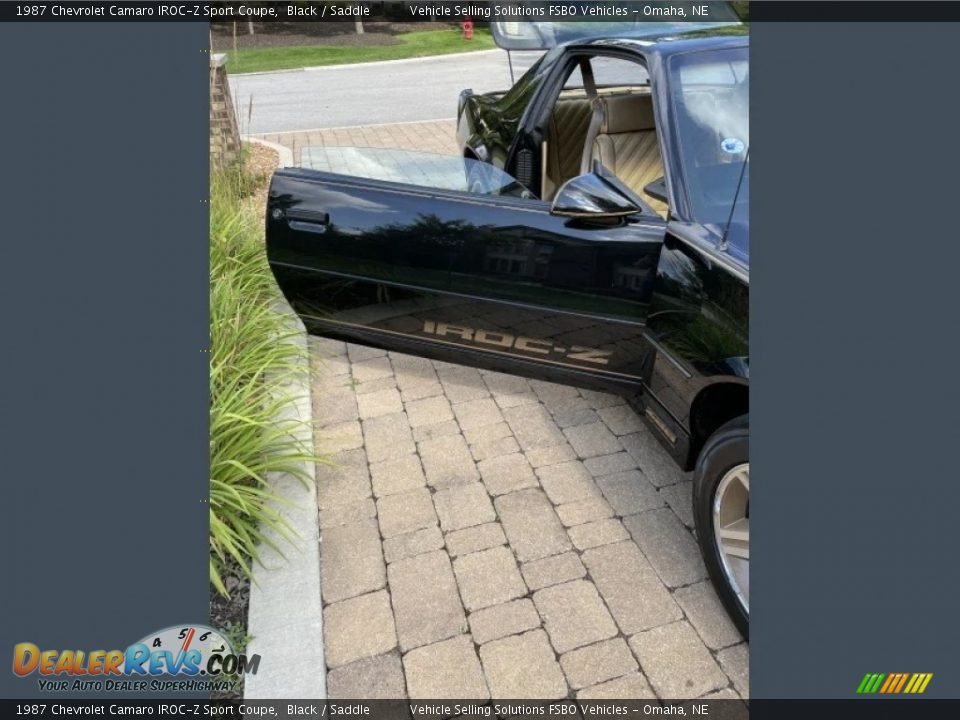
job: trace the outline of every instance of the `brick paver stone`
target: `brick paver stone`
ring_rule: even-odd
[[[659,697],[671,699],[694,698],[727,685],[729,681],[689,623],[681,621],[639,633],[630,639],[630,645]]]
[[[503,414],[523,450],[527,451],[536,448],[544,448],[564,444],[566,439],[558,428],[547,410],[539,405],[522,405],[502,410]]]
[[[538,629],[519,635],[515,635],[484,644],[480,649],[480,656],[492,697],[499,699],[553,699],[565,697],[568,691],[562,670],[543,630]]]
[[[407,692],[401,662],[397,653],[393,652],[388,654],[363,659],[331,670],[327,675],[327,690],[330,699],[392,699],[404,697]]]
[[[557,506],[556,511],[562,522],[568,528],[586,523],[611,517],[614,513],[609,504],[602,497],[592,497]]]
[[[634,469],[638,466],[636,462],[627,452],[620,452],[609,455],[598,456],[584,460],[584,464],[588,471],[596,478],[602,476]]]
[[[599,409],[612,406],[625,404],[624,399],[620,396],[612,394],[588,390],[584,389],[580,391],[582,396],[587,400],[594,409]]]
[[[398,458],[370,464],[370,470],[373,492],[378,497],[405,492],[425,486],[426,480],[417,454],[408,454]]]
[[[467,484],[479,479],[479,473],[462,435],[448,435],[420,443],[419,448],[421,459],[427,478],[427,483],[433,487],[440,487],[461,484]]]
[[[415,448],[410,428],[404,413],[397,413],[368,419],[363,422],[363,440],[367,452],[368,460],[372,463],[396,458],[400,455],[414,452]]]
[[[619,516],[630,515],[644,511],[664,507],[664,502],[656,490],[639,470],[634,469],[626,471],[614,473],[597,478],[596,482],[604,496]]]
[[[579,457],[586,458],[611,454],[623,449],[619,441],[601,421],[587,425],[580,425],[564,430],[564,434]]]
[[[538,468],[562,463],[577,459],[572,447],[567,442],[562,444],[536,448],[530,448],[525,450],[525,454],[532,467]]]
[[[545,404],[560,429],[599,422],[600,418],[584,399],[578,395],[568,398],[564,398],[554,402]]]
[[[488,397],[456,404],[453,409],[457,420],[461,427],[465,431],[488,425],[495,425],[503,422],[503,416],[493,399]]]
[[[356,394],[348,387],[333,389],[326,389],[317,394],[322,396],[322,401],[313,402],[313,422],[318,427],[358,420],[360,416]]]
[[[365,419],[400,412],[403,408],[399,391],[395,388],[390,388],[366,394],[357,394],[357,402],[361,419]]]
[[[371,485],[366,456],[362,448],[340,452],[331,458],[329,464],[316,463],[317,501],[320,509],[330,509],[348,503],[362,500],[371,495]]]
[[[368,346],[350,343],[346,345],[346,351],[352,363],[360,363],[375,358],[383,357],[387,355],[386,351],[382,349]]]
[[[410,699],[468,699],[486,701],[490,696],[473,643],[468,635],[461,636],[415,649],[405,655],[403,661]]]
[[[638,666],[626,642],[621,637],[605,641],[569,652],[561,656],[560,663],[572,688],[578,689],[590,686],[637,671]]]
[[[360,423],[356,421],[351,421],[327,426],[314,431],[315,445],[320,453],[331,455],[347,450],[361,448],[364,444]]]
[[[586,573],[586,569],[575,552],[567,552],[562,554],[525,563],[521,567],[521,571],[526,583],[531,590],[537,590],[541,588],[559,584],[584,577]]]
[[[646,679],[640,673],[634,673],[609,681],[582,690],[577,693],[577,700],[645,699],[655,699],[656,696]]]
[[[689,481],[684,481],[660,489],[659,494],[687,527],[693,529],[695,524],[692,507],[692,487],[693,483]]]
[[[527,392],[495,394],[494,399],[500,409],[505,409],[517,407],[525,405],[537,405],[539,401],[536,395],[531,391],[525,391]]]
[[[332,669],[364,658],[382,654],[393,649],[397,644],[393,613],[390,606],[390,597],[385,590],[376,592],[329,605],[324,609],[324,645],[326,664]]]
[[[520,489],[537,486],[538,482],[525,456],[520,452],[481,460],[477,466],[487,490],[493,495],[502,495]]]
[[[322,530],[329,528],[356,523],[376,516],[376,507],[373,499],[368,497],[360,500],[345,502],[328,509],[319,511],[319,525]]]
[[[581,462],[577,460],[539,468],[536,472],[541,484],[553,504],[568,503],[583,499],[600,497],[601,494],[590,475]]]
[[[482,644],[511,635],[520,633],[540,626],[540,618],[531,600],[527,598],[522,598],[471,613],[469,617],[470,631],[476,643]]]
[[[396,561],[442,548],[444,544],[444,540],[441,531],[435,524],[430,527],[425,528],[409,533],[403,534],[388,538],[383,542],[384,556],[387,563],[391,563]]]
[[[634,542],[623,542],[591,549],[584,552],[582,558],[596,585],[623,633],[630,634],[668,623],[682,618],[682,612]]]
[[[378,499],[377,504],[378,517],[381,533],[384,538],[390,538],[396,535],[413,532],[420,529],[431,527],[437,523],[437,518],[429,491],[425,487],[394,495],[389,495]]]
[[[438,375],[443,386],[446,396],[450,402],[454,404],[482,398],[489,396],[489,392],[478,371],[472,368],[450,365],[438,369]]]
[[[512,431],[506,422],[497,422],[492,424],[487,424],[464,430],[463,434],[467,443],[472,446],[512,437]]]
[[[621,541],[630,538],[628,533],[619,520],[610,518],[568,528],[568,534],[577,549],[582,550]]]
[[[483,379],[489,390],[495,395],[515,394],[531,391],[529,383],[525,378],[515,375],[491,371],[481,371]]]
[[[736,690],[742,698],[749,699],[749,648],[744,642],[735,646],[720,651],[717,655],[722,668],[732,681]]]
[[[445,533],[476,525],[492,522],[496,519],[496,515],[486,490],[482,483],[473,483],[468,485],[450,487],[439,490],[434,494],[433,498],[437,513],[440,519],[440,525]]]
[[[358,397],[369,394],[384,391],[396,389],[396,384],[393,375],[372,380],[365,382],[354,384],[354,390]]]
[[[469,611],[473,611],[501,603],[525,595],[527,590],[516,564],[513,554],[507,547],[501,546],[460,557],[454,560],[453,566],[463,603]]]
[[[663,581],[670,587],[677,587],[695,582],[706,577],[706,570],[696,542],[690,532],[670,509],[665,508],[639,514],[625,519],[624,524]]]
[[[455,420],[450,420],[430,425],[424,425],[419,427],[413,428],[413,436],[416,443],[420,443],[450,435],[456,435],[460,433],[460,429]]]
[[[404,651],[452,637],[465,631],[467,625],[450,562],[445,552],[437,551],[401,560],[388,566],[388,577],[392,598],[400,647]]]
[[[454,419],[453,412],[447,399],[440,395],[406,402],[406,409],[411,427],[416,428],[435,424]]]
[[[495,501],[495,506],[509,541],[519,560],[525,562],[561,553],[571,549],[570,541],[549,501],[542,491],[530,488],[498,497]]]
[[[322,600],[329,603],[364,594],[383,587],[386,580],[385,568],[380,546],[380,537],[375,520],[370,519],[347,525],[325,529],[322,534],[321,547]]]
[[[360,383],[364,383],[393,376],[393,370],[389,361],[385,354],[383,356],[365,360],[358,362],[351,358],[352,364],[352,372],[355,382]],[[359,347],[351,345],[350,347]]]
[[[443,395],[443,389],[438,380],[433,382],[426,382],[413,385],[406,385],[400,384],[401,394],[401,398],[404,403],[409,403],[428,398],[439,396]]]
[[[495,440],[485,441],[475,444],[470,445],[471,454],[477,462],[489,459],[521,452],[520,447],[513,435]]]
[[[701,638],[710,649],[716,650],[742,642],[741,635],[727,615],[712,585],[708,580],[675,590],[674,597]]]
[[[565,398],[580,396],[580,392],[574,387],[541,380],[531,380],[529,384],[542,402],[549,405]]]
[[[652,484],[658,487],[663,487],[688,479],[648,430],[645,427],[642,431],[620,437],[624,448],[634,458],[645,475]]]
[[[617,634],[617,627],[603,603],[593,584],[585,580],[577,580],[571,582],[543,589],[534,593],[533,600],[543,620],[551,642],[556,651],[561,654],[582,646],[612,637]]]
[[[644,429],[643,422],[634,410],[627,405],[618,405],[600,409],[598,412],[601,419],[614,434],[618,436],[624,435],[640,431]]]
[[[483,550],[505,544],[507,542],[500,523],[493,522],[448,533],[446,537],[447,550],[452,557],[456,557]]]

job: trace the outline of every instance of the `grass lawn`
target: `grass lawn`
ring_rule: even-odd
[[[489,29],[476,29],[472,40],[466,42],[460,30],[445,29],[418,31],[398,35],[399,44],[393,45],[346,46],[295,46],[242,49],[235,52],[228,50],[227,70],[232,74],[328,65],[347,64],[399,59],[492,49],[496,47]]]

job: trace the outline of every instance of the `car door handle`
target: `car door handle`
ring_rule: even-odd
[[[322,234],[326,232],[330,223],[329,213],[304,209],[291,209],[286,212],[286,216],[291,229]]]

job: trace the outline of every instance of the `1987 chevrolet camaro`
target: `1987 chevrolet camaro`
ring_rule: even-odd
[[[459,98],[457,135],[463,157],[394,150],[305,148],[303,167],[278,170],[271,183],[267,212],[268,258],[280,287],[311,333],[437,359],[621,394],[626,397],[676,462],[694,473],[693,506],[699,544],[721,600],[744,635],[749,617],[749,400],[748,320],[749,74],[747,30],[738,23],[493,23],[500,47],[547,51],[507,92],[477,95],[465,90]]]

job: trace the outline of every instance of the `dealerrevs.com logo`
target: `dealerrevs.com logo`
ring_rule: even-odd
[[[228,691],[237,684],[239,676],[247,673],[256,674],[261,660],[260,654],[249,656],[235,652],[232,643],[219,631],[204,625],[183,625],[169,627],[151,634],[123,649],[101,650],[43,649],[30,642],[18,643],[13,649],[13,673],[21,677],[37,676],[40,690],[55,692],[62,691],[116,691],[127,692],[160,691]]]

